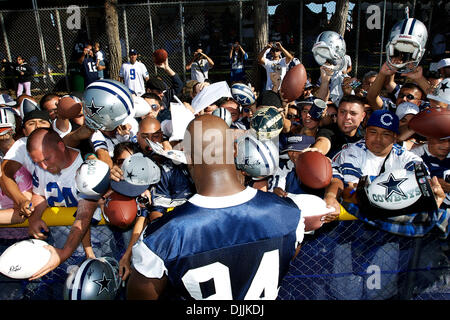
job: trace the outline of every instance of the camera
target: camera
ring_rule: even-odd
[[[149,209],[151,205],[150,202],[149,198],[144,196],[138,196],[136,199],[138,203],[139,204],[143,206],[147,209]]]
[[[448,183],[450,183],[450,170],[446,170],[445,172],[444,170],[443,177],[444,181]]]

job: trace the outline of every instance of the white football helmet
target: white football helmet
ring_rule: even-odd
[[[339,34],[333,31],[323,31],[317,38],[312,50],[313,55],[317,63],[321,66],[327,63],[328,67],[336,71],[341,70],[344,66],[345,62],[346,48],[346,44],[344,38]]]
[[[95,201],[100,199],[108,190],[110,186],[110,170],[108,164],[100,160],[96,159],[91,159],[89,160],[85,160],[77,170],[75,178],[76,183],[79,194],[81,198]]]
[[[85,118],[85,122],[87,126],[95,130],[111,131],[121,125],[128,116],[134,116],[134,102],[130,90],[121,82],[109,79],[102,80],[98,80],[90,84],[86,89],[83,95],[83,111]]]
[[[212,112],[212,116],[213,115],[223,119],[227,124],[229,127],[232,123],[232,117],[230,111],[223,107],[219,107]]]
[[[99,258],[85,260],[79,267],[75,266],[68,270],[68,276],[65,283],[64,290],[64,300],[115,300],[121,281],[119,274],[119,264],[113,257],[101,257]]]
[[[15,131],[16,125],[15,113],[16,114],[18,114],[12,110],[15,110],[9,107],[1,107],[0,109],[0,129],[4,131],[0,131],[0,136],[3,135],[12,130],[14,134]],[[3,129],[5,130],[1,129],[2,128],[11,128],[11,130]]]
[[[236,168],[245,172],[250,176],[255,178],[268,176],[273,174],[279,165],[279,153],[278,148],[272,140],[259,140],[251,134],[246,134],[238,139],[237,146],[237,155],[235,159]]]
[[[398,73],[405,73],[413,71],[418,65],[425,53],[428,34],[426,26],[420,21],[414,18],[408,18],[398,22],[392,27],[388,41],[386,46],[387,64],[391,67],[395,68]]]

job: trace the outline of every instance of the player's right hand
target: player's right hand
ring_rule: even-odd
[[[20,202],[18,208],[20,216],[21,215],[29,218],[34,211],[34,206],[33,206],[31,201],[26,199]]]

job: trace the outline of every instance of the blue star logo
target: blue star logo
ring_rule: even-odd
[[[109,291],[109,284],[111,281],[111,279],[108,279],[105,274],[103,272],[102,279],[96,280],[94,280],[95,283],[100,286],[99,290],[97,294],[98,295],[100,295],[105,289],[108,293]]]
[[[88,106],[86,107],[90,110],[91,114],[91,115],[98,114],[99,111],[105,107],[101,106],[96,106],[94,102],[94,101],[93,97],[91,100],[91,104]]]
[[[386,189],[385,198],[386,199],[387,199],[394,193],[404,197],[406,196],[404,192],[400,189],[400,185],[405,181],[408,179],[404,178],[396,179],[392,173],[390,174],[389,175],[388,180],[381,182],[377,183],[377,185],[379,185],[385,188]]]

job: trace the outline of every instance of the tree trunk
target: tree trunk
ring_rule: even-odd
[[[106,31],[108,39],[109,57],[110,57],[109,66],[109,76],[111,79],[118,80],[119,78],[119,73],[122,62],[121,47],[119,35],[118,12],[117,6],[118,0],[105,0]]]
[[[267,19],[268,13],[267,4],[266,0],[253,0],[254,10],[254,51],[256,55],[263,49],[268,42],[268,28]],[[261,90],[264,86],[261,82],[261,74],[262,68],[259,66],[257,61],[255,61],[253,70],[254,70],[253,78],[255,82],[254,83],[257,90]]]
[[[343,37],[346,29],[346,25],[348,17],[349,5],[349,0],[336,0],[336,8],[335,13],[332,17],[330,23],[330,27],[329,29],[338,33]]]

